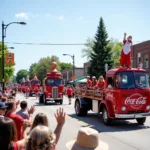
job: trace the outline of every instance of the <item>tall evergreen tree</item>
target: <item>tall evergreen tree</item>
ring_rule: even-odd
[[[103,19],[104,18],[100,18],[100,20],[96,35],[95,36],[95,40],[93,48],[94,53],[91,53],[90,57],[91,57],[90,65],[88,69],[88,72],[90,76],[94,76],[99,77],[101,75],[105,77],[106,72],[105,71],[105,65],[107,62],[109,70],[111,67],[112,69],[113,63],[114,65],[112,58],[112,54],[110,46],[108,45],[109,41],[108,39],[107,41],[108,36],[105,25]]]

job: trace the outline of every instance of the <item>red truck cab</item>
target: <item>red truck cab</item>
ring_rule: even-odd
[[[43,81],[43,91],[39,98],[39,103],[45,102],[43,103],[46,104],[47,104],[48,101],[60,102],[58,103],[63,104],[63,94],[64,88],[63,81],[61,73],[56,70],[56,64],[57,66],[56,62],[53,61],[52,63],[53,67],[52,66],[52,71],[51,71],[46,74],[46,78]]]
[[[94,89],[92,93],[94,95],[89,98],[88,90],[84,91],[80,92],[82,93],[84,92],[85,96],[81,96],[81,94],[77,94],[75,105],[76,114],[79,115],[86,115],[88,110],[92,110],[97,113],[98,113],[102,112],[103,120],[106,125],[107,125],[114,119],[136,119],[139,124],[144,124],[145,120],[146,120],[146,116],[150,116],[150,90],[149,86],[148,77],[145,70],[137,68],[126,69],[122,69],[118,68],[120,69],[113,69],[109,70],[106,74],[106,86],[104,90],[102,91],[101,96],[97,96]]]

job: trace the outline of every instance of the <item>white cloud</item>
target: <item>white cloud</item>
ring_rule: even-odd
[[[62,15],[56,17],[58,18],[56,19],[60,20],[64,20],[64,16]]]
[[[29,18],[29,17],[27,13],[22,12],[17,14],[16,13],[15,17],[18,18],[26,20],[30,19]]]

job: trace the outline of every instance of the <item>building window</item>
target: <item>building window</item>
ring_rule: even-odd
[[[147,54],[144,58],[144,66],[145,68],[149,68],[149,64],[148,57]]]
[[[131,61],[131,67],[133,68],[134,67],[133,64],[133,58]]]
[[[138,53],[137,56],[137,66],[139,66],[141,62],[141,53]]]

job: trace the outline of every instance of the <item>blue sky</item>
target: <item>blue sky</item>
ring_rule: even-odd
[[[26,26],[16,25],[15,24],[8,27],[7,32],[7,36],[4,40],[8,42],[37,43],[84,43],[88,37],[94,37],[96,32],[100,17],[103,17],[109,37],[110,38],[112,37],[121,41],[123,37],[124,31],[133,36],[133,43],[135,44],[140,41],[150,40],[150,10],[149,8],[150,4],[150,0],[128,0],[124,1],[116,0],[104,0],[106,1],[98,0],[33,0],[0,0],[0,21],[4,21],[5,25],[6,24],[13,21],[26,21],[27,25]],[[72,63],[72,59],[69,57],[61,55],[64,53],[73,54],[75,55],[75,63],[77,67],[82,67],[84,62],[86,62],[86,58],[81,58],[81,51],[84,46],[44,46],[22,45],[8,44],[8,46],[14,46],[15,50],[10,50],[15,53],[15,57],[16,67],[15,65],[16,72],[20,69],[28,69],[31,63],[38,62],[39,58],[53,55],[57,55],[60,59],[60,61]],[[1,29],[0,32],[1,35]]]

